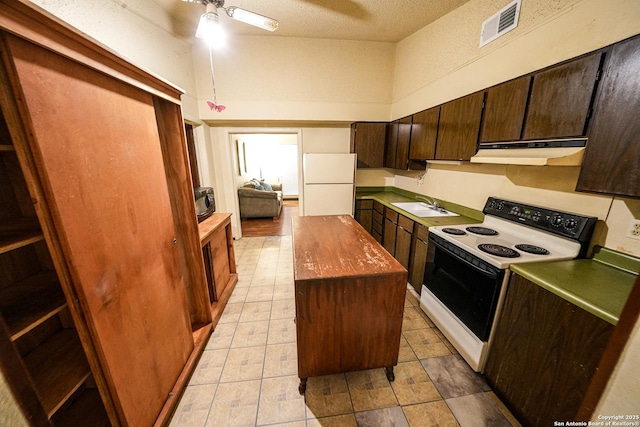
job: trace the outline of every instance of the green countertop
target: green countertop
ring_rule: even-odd
[[[434,226],[452,225],[463,224],[478,223],[483,221],[484,216],[482,212],[449,202],[440,199],[436,199],[443,208],[451,212],[459,214],[461,216],[445,217],[437,217],[425,218],[417,217],[391,204],[397,202],[407,202],[424,201],[416,199],[419,194],[414,193],[392,187],[361,187],[356,190],[356,199],[360,200],[367,199],[375,200],[422,225],[429,227]]]
[[[563,261],[517,264],[510,266],[511,270],[566,300],[606,321],[611,324],[616,325],[635,281],[640,267],[640,259],[603,248],[596,248],[596,253],[592,259],[586,259]]]
[[[576,260],[517,264],[511,265],[511,270],[575,305],[614,325],[618,322],[620,315],[640,269],[640,259],[604,248],[596,247],[593,258]],[[356,191],[356,199],[373,199],[417,222],[428,227],[483,222],[484,216],[482,212],[436,198],[441,207],[461,215],[456,217],[419,218],[392,205],[393,202],[402,202],[415,201],[418,194],[392,187],[359,187]]]

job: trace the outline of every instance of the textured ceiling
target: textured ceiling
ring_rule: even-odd
[[[279,20],[279,29],[272,33],[235,21],[220,11],[220,20],[230,34],[272,35],[292,37],[325,38],[351,40],[398,42],[470,0],[231,0],[227,0],[224,6],[236,6]],[[191,37],[195,31],[199,16],[206,10],[203,5],[196,3],[189,3],[179,0],[153,0],[171,14],[173,21],[173,31],[176,36],[187,38]]]

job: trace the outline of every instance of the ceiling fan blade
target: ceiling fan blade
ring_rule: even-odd
[[[360,20],[366,20],[371,16],[368,10],[356,1],[352,0],[298,0],[338,13]]]
[[[278,28],[279,24],[277,20],[240,8],[233,6],[227,8],[223,8],[229,17],[242,22],[264,29],[270,31],[274,31]]]

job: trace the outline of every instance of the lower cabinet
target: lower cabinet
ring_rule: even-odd
[[[409,269],[409,282],[419,295],[424,280],[424,276],[427,258],[428,240],[428,227],[416,223],[413,241],[413,249],[411,253],[411,257]]]
[[[372,235],[373,208],[374,200],[356,200],[355,207],[355,218],[358,223],[363,226],[364,229]]]
[[[214,324],[215,324],[238,280],[236,268],[232,231],[230,221],[231,214],[225,213],[216,213],[199,224],[199,230],[205,268],[208,291],[208,298],[212,306]]]
[[[428,227],[418,223],[392,209],[385,206],[374,200],[357,200],[355,219],[406,269],[408,270],[408,280],[419,295],[422,286],[426,264],[428,243]]]
[[[371,233],[374,238],[378,243],[382,244],[383,240],[384,220],[384,206],[380,202],[374,201],[373,205],[372,218],[372,224]]]
[[[402,215],[399,215],[396,236],[395,257],[408,271],[410,266],[411,254],[415,222],[412,220]]]
[[[389,208],[384,208],[384,217],[383,238],[382,243],[385,249],[393,256],[395,256],[396,244],[397,228],[398,218],[399,214],[394,210]]]
[[[602,355],[614,326],[555,295],[515,273],[511,278],[502,312],[496,326],[494,341],[489,353],[485,374],[491,387],[524,426],[554,426],[554,421],[574,419]]]

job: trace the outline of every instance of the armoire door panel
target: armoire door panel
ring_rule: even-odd
[[[152,95],[20,39],[10,38],[9,44],[24,97],[24,104],[32,121],[34,152],[43,172],[42,181],[48,183],[46,190],[77,294],[85,315],[106,376],[121,414],[129,425],[151,425],[158,415],[192,351],[193,343],[178,251],[174,242],[175,235]]]

